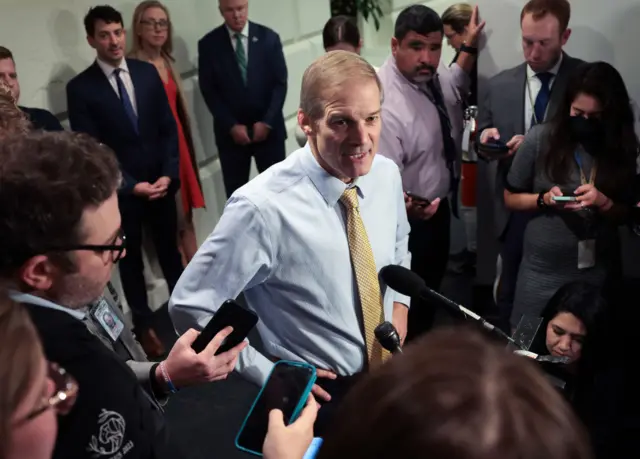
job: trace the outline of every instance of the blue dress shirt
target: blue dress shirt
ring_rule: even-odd
[[[400,174],[395,162],[376,154],[370,173],[347,185],[321,168],[307,144],[235,192],[228,201],[220,221],[185,270],[172,294],[168,310],[178,331],[183,332],[190,327],[202,329],[216,310],[226,299],[235,298],[243,291],[248,304],[259,316],[258,330],[268,353],[279,358],[306,362],[341,375],[350,375],[362,370],[367,360],[362,327],[361,308],[351,262],[346,230],[346,219],[339,199],[347,187],[357,185],[361,212],[378,270],[391,263],[409,267],[408,236],[410,230],[407,219]],[[245,377],[260,385],[264,383],[273,365],[269,359],[250,346],[241,353],[236,369]],[[388,289],[382,283],[385,319],[391,321],[394,301],[409,305],[409,298]]]

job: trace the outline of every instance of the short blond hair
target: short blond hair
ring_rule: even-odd
[[[335,50],[322,55],[309,66],[304,73],[302,80],[300,100],[300,110],[313,120],[319,119],[324,112],[323,103],[331,96],[327,93],[332,93],[344,86],[347,82],[360,81],[375,81],[382,96],[382,86],[375,70],[366,60],[356,53],[342,50]]]
[[[460,34],[464,32],[464,28],[469,25],[473,12],[473,6],[467,3],[459,3],[452,5],[446,9],[442,16],[442,23],[451,27],[456,33]]]

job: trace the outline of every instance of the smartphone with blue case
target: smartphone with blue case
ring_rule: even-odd
[[[314,366],[305,363],[281,360],[276,362],[267,380],[261,389],[249,411],[235,439],[235,444],[238,449],[262,457],[262,448],[268,430],[269,412],[274,409],[279,409],[283,411],[285,424],[287,425],[295,421],[306,404],[310,393],[316,380],[316,371]]]

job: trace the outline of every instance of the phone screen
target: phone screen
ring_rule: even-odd
[[[279,409],[283,411],[285,426],[293,421],[292,416],[299,414],[295,412],[301,400],[305,403],[315,378],[315,368],[305,365],[297,365],[292,362],[280,362],[275,365],[269,378],[255,401],[252,409],[246,419],[243,427],[236,439],[236,443],[239,448],[256,453],[261,454],[262,449],[268,428],[269,412],[274,409]]]

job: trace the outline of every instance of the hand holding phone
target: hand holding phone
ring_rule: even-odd
[[[254,312],[240,305],[233,300],[227,300],[219,308],[193,343],[192,348],[197,353],[202,352],[209,343],[220,331],[229,326],[233,327],[233,331],[220,346],[217,350],[216,355],[220,354],[227,351],[236,346],[246,339],[249,333],[258,322],[258,317]]]
[[[411,219],[420,220],[428,220],[438,211],[440,200],[440,198],[436,198],[431,202],[426,198],[411,192],[405,192],[405,203],[408,215]]]
[[[314,367],[305,363],[285,361],[278,361],[274,366],[267,380],[260,391],[246,417],[236,437],[235,444],[238,449],[255,455],[262,456],[263,447],[270,446],[264,443],[270,427],[277,429],[282,424],[291,428],[289,432],[296,431],[296,425],[302,430],[308,430],[307,426],[313,424],[317,407],[310,393],[316,378],[316,371]],[[301,454],[294,457],[301,457],[311,441],[313,435],[307,432],[303,443],[307,442]],[[295,422],[306,403],[307,407],[299,423]]]
[[[314,439],[313,428],[318,412],[318,405],[312,394],[310,394],[305,407],[299,417],[292,424],[285,425],[283,412],[279,409],[274,409],[269,413],[268,430],[263,447],[263,456],[267,459],[281,459],[288,458],[297,459],[307,457],[305,453],[310,453],[312,443],[321,443],[321,439]],[[312,453],[310,457],[315,457]]]
[[[174,386],[178,388],[225,379],[234,369],[240,352],[246,347],[247,343],[241,342],[233,348],[223,353],[217,352],[233,332],[233,327],[226,327],[216,335],[200,353],[196,353],[191,346],[200,335],[196,330],[190,329],[177,340],[163,364],[164,370]],[[162,368],[159,365],[156,369],[156,379],[163,387],[165,383],[165,376],[162,372]]]

